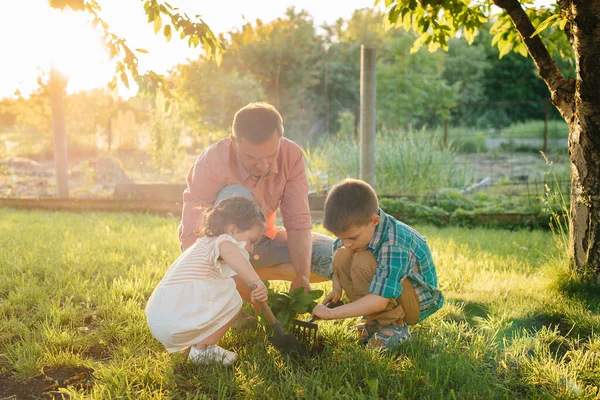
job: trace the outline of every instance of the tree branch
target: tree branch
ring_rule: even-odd
[[[518,0],[493,0],[495,5],[505,10],[513,22],[537,67],[540,76],[544,81],[548,87],[551,93],[551,98],[553,103],[567,122],[573,117],[575,104],[574,102],[575,86],[575,80],[572,78],[565,80],[538,34],[532,38],[535,29],[525,11]]]

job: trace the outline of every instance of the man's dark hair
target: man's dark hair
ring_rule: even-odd
[[[260,144],[265,142],[272,138],[275,132],[282,137],[284,131],[282,118],[279,112],[272,105],[262,102],[258,102],[248,104],[239,110],[234,117],[232,127],[232,131],[235,137],[242,138],[253,144]]]
[[[323,225],[326,229],[335,234],[345,232],[354,227],[364,226],[368,224],[372,217],[378,213],[379,207],[377,195],[373,188],[367,183],[361,180],[353,179],[346,179],[332,187],[325,201],[325,213]]]

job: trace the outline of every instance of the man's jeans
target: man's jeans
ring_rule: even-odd
[[[291,263],[291,259],[288,247],[287,232],[283,227],[273,240],[264,235],[259,242],[254,245],[254,250],[250,255],[250,262],[255,269],[259,268],[272,266],[284,263]],[[333,239],[327,236],[312,232],[312,251],[311,272],[328,279],[332,278],[333,269],[332,264],[332,251]],[[216,203],[225,198],[236,196],[244,197],[252,199],[252,194],[248,189],[241,185],[229,185],[222,189],[217,196]]]

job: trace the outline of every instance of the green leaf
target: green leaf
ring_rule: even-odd
[[[221,65],[223,58],[223,54],[221,50],[219,49],[218,48],[215,54],[215,61],[218,67]]]
[[[392,9],[388,12],[388,16],[387,20],[390,24],[394,24],[397,22],[398,18],[400,15],[400,8],[396,5],[392,7]]]
[[[154,31],[156,35],[160,30],[162,26],[162,19],[159,15],[158,14],[154,21]]]
[[[323,290],[311,290],[311,291],[307,293],[310,295],[313,300],[316,300],[323,296]]]
[[[295,297],[300,295],[300,294],[304,292],[305,288],[303,287],[297,287],[291,294],[291,296]]]
[[[295,311],[300,312],[298,313],[306,312],[306,308],[307,308],[309,304],[313,302],[313,300],[309,295],[308,297],[304,297],[300,299],[298,299],[295,305],[301,307]]]
[[[513,51],[514,51],[527,58],[528,56],[528,51],[526,47],[522,41],[521,43],[520,43],[514,47]]]
[[[463,33],[465,38],[469,44],[472,44],[473,43],[475,39],[475,35],[476,31],[475,29],[470,29],[465,27],[463,30]]]
[[[499,33],[493,36],[491,44],[492,47],[496,45],[501,38],[502,35]]]
[[[530,37],[532,38],[540,33],[546,29],[553,24],[553,22],[561,18],[561,14],[556,14],[551,16],[542,22],[535,31]]]
[[[291,317],[290,310],[288,309],[283,309],[278,313],[277,317],[281,325],[284,326],[288,325],[291,321]]]
[[[127,72],[122,72],[120,76],[121,80],[127,89],[128,87],[129,89],[129,84],[128,77],[126,73]]]
[[[308,304],[303,304],[298,302],[292,306],[292,310],[296,312],[297,313],[302,313],[306,312],[306,307],[307,309]]]
[[[500,59],[510,52],[513,46],[511,42],[506,40],[503,40],[498,43],[499,55]]]
[[[559,28],[564,31],[566,25],[569,21],[568,18],[564,18],[560,21],[559,26]]]
[[[412,25],[412,13],[408,12],[410,13],[406,13],[403,18],[403,26],[406,31],[409,31]]]
[[[171,34],[172,32],[171,25],[168,25],[168,24],[164,26],[164,28],[163,32],[165,37],[168,43],[171,39]]]
[[[149,52],[145,49],[141,48],[138,48],[134,49],[138,52],[147,54]]]
[[[430,35],[427,33],[423,33],[417,38],[413,44],[413,45],[410,50],[410,54],[413,54],[417,52],[423,44],[427,42],[427,39],[431,40],[430,39]]]

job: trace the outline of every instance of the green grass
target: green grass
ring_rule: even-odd
[[[222,346],[236,350],[241,360],[231,369],[218,366],[198,367],[187,362],[179,355],[170,356],[148,332],[143,310],[148,296],[179,252],[176,237],[177,220],[142,215],[94,213],[82,214],[16,211],[0,209],[0,377],[29,387],[51,368],[93,369],[90,389],[62,388],[74,399],[134,398],[138,399],[173,398],[276,398],[368,399],[373,398],[597,398],[600,394],[600,297],[596,290],[579,286],[565,275],[560,258],[549,232],[417,227],[428,239],[439,269],[438,274],[447,302],[441,311],[413,329],[413,340],[388,354],[361,348],[348,329],[357,320],[319,322],[326,345],[321,353],[297,362],[280,355],[265,339],[271,333],[261,328],[225,335]],[[327,290],[329,282],[314,286]]]

